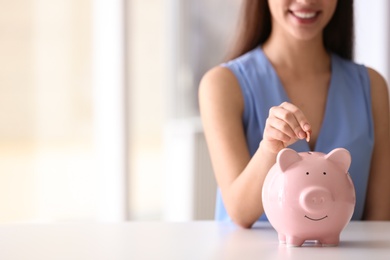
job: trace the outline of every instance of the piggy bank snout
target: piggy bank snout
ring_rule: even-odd
[[[300,195],[300,206],[306,211],[313,214],[319,214],[326,213],[327,210],[333,205],[334,201],[333,197],[331,193],[328,189],[321,187],[310,187],[303,190]]]

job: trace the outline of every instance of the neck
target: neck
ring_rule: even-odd
[[[288,39],[277,37],[271,34],[270,38],[263,44],[263,50],[266,55],[272,64],[276,67],[289,69],[298,73],[301,71],[304,73],[311,72],[319,72],[328,71],[330,68],[330,55],[325,49],[321,37],[307,41],[288,38]],[[288,42],[288,44],[284,43]]]

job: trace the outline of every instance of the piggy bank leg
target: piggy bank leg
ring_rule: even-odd
[[[320,240],[320,241],[322,244],[322,246],[326,247],[337,246],[339,244],[340,238],[339,240],[339,235],[332,235],[334,236],[330,236]]]
[[[302,245],[305,241],[305,239],[300,238],[292,236],[286,236],[286,242],[287,246],[296,247],[298,247]]]
[[[284,234],[278,233],[278,235],[279,243],[284,244],[286,243],[286,236]]]

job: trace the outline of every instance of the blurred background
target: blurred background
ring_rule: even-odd
[[[222,62],[231,42],[241,4],[239,0],[0,0],[0,223],[29,222],[102,221],[154,220],[181,221],[197,219],[212,219],[214,213],[215,183],[202,131],[197,102],[197,88],[201,77],[208,69]],[[355,0],[356,39],[355,60],[378,70],[389,83],[390,75],[390,3],[386,0],[377,0],[373,6],[369,1]]]

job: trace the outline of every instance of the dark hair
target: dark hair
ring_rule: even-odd
[[[265,42],[270,35],[272,26],[271,21],[271,15],[267,0],[244,0],[241,12],[237,37],[234,43],[233,47],[228,56],[228,59],[233,59],[257,47]],[[336,8],[333,16],[327,25],[324,30],[324,45],[326,49],[337,54],[346,59],[352,60],[353,54],[353,40],[354,36],[353,31],[353,0],[338,0]]]

